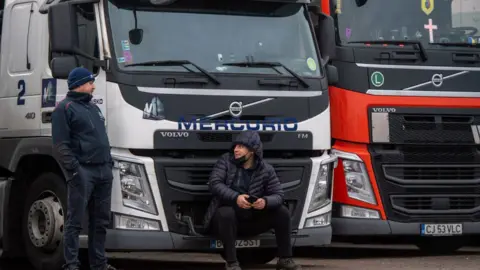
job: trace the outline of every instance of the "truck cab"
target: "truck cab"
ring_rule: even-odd
[[[66,189],[63,171],[52,152],[51,133],[51,113],[68,91],[66,78],[73,67],[84,66],[94,73],[96,88],[92,102],[99,106],[105,119],[114,158],[111,225],[107,235],[106,249],[112,251],[173,250],[198,250],[218,252],[223,245],[203,230],[202,220],[211,197],[207,182],[212,168],[220,155],[230,150],[234,136],[243,130],[259,130],[264,147],[264,157],[275,169],[285,192],[285,202],[292,216],[294,246],[319,246],[329,244],[331,239],[330,215],[333,184],[332,176],[337,157],[331,154],[329,78],[335,78],[335,70],[326,64],[334,57],[333,19],[306,0],[253,1],[153,0],[76,0],[66,1],[8,0],[4,7],[1,69],[0,108],[0,204],[0,246],[6,254],[25,254],[37,269],[58,269],[63,263],[62,238],[63,218],[66,208]],[[238,241],[239,259],[244,264],[269,262],[276,254],[274,234],[267,232],[257,238]],[[81,247],[87,247],[87,217],[81,238]],[[318,17],[314,23],[309,11]]]
[[[415,244],[421,249],[431,253],[455,251],[465,244],[467,239],[480,233],[480,202],[477,198],[480,190],[480,143],[478,126],[480,122],[480,93],[478,87],[480,67],[479,1],[454,0],[393,1],[377,0],[324,0],[322,4],[323,11],[332,14],[336,24],[337,58],[331,62],[339,71],[338,85],[330,87],[332,110],[332,133],[334,150],[340,161],[335,173],[334,205],[332,215],[333,241],[357,243],[400,243]]]

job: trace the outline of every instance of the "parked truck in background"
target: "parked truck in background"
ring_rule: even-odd
[[[406,0],[402,1],[368,0],[322,0],[321,6],[324,12],[332,15],[335,21],[337,46],[336,58],[330,63],[338,69],[339,77],[338,84],[330,87],[333,147],[339,163],[334,173],[334,204],[332,212],[333,242],[368,243],[404,243],[413,244],[428,252],[452,252],[464,245],[466,239],[480,233],[480,79],[480,12],[480,0]]]
[[[235,134],[243,130],[259,130],[264,146],[264,158],[273,165],[285,191],[285,202],[292,214],[294,247],[328,245],[331,239],[330,223],[333,169],[337,158],[331,154],[330,116],[327,74],[335,81],[335,69],[326,65],[335,50],[333,20],[308,0],[253,1],[149,0],[8,0],[2,2],[2,15],[0,114],[0,250],[4,256],[26,256],[37,269],[58,270],[63,262],[62,240],[66,200],[64,173],[52,152],[51,135],[51,112],[67,92],[66,78],[71,69],[82,64],[96,75],[96,88],[92,102],[99,106],[105,119],[115,161],[112,200],[112,221],[105,246],[111,251],[180,250],[202,250],[217,252],[222,243],[202,231],[202,220],[210,198],[207,183],[210,171],[221,154],[229,150]],[[276,255],[274,235],[267,233],[257,238],[238,242],[240,263],[266,263]],[[81,236],[81,247],[87,246],[86,225]],[[314,29],[308,10],[319,16]]]

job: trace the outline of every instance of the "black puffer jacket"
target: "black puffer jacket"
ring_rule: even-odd
[[[215,164],[209,180],[209,187],[213,196],[204,218],[204,227],[208,230],[211,220],[219,206],[224,204],[229,205],[235,205],[237,197],[241,194],[231,188],[236,181],[241,181],[241,175],[236,172],[240,169],[233,161],[233,150],[236,144],[242,144],[255,150],[255,156],[257,160],[257,166],[252,175],[252,179],[249,186],[248,194],[265,199],[267,208],[271,209],[282,205],[284,194],[280,183],[272,166],[263,160],[263,147],[258,132],[252,131],[246,131],[239,134],[233,143],[231,151],[223,155]]]

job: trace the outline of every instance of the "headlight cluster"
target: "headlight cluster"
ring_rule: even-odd
[[[328,186],[328,172],[329,168],[328,165],[321,165],[318,173],[311,199],[309,204],[308,213],[315,211],[321,208],[330,202],[330,196]]]
[[[352,160],[343,159],[342,161],[347,189],[348,196],[355,199],[372,204],[376,204],[376,200],[373,192],[369,177],[367,171],[363,162],[356,161]]]
[[[124,206],[130,207],[136,209],[152,214],[156,215],[158,214],[146,173],[144,165],[125,161],[116,161],[115,166],[119,171],[120,182],[123,202]]]
[[[333,152],[342,162],[345,181],[346,184],[348,197],[377,206],[377,203],[366,167],[362,159],[357,154],[335,150]],[[351,218],[374,219],[380,219],[380,213],[376,210],[356,206],[342,205],[341,208],[341,216]]]
[[[309,214],[324,207],[330,203],[331,203],[331,182],[329,185],[329,164],[320,165],[320,166],[315,182],[311,198],[309,204],[307,212]],[[306,228],[321,227],[330,225],[331,217],[331,212],[329,212],[307,218],[305,221],[304,227]]]

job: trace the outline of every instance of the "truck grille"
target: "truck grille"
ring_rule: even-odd
[[[476,137],[477,133],[472,133],[472,127],[480,126],[480,116],[453,114],[452,115],[446,114],[442,115],[434,114],[413,114],[407,113],[403,114],[389,113],[390,142],[397,144],[437,144],[466,145],[479,144]]]
[[[203,225],[203,219],[212,196],[209,190],[208,181],[214,165],[217,159],[204,158],[190,159],[180,159],[161,157],[155,158],[155,168],[158,186],[168,222],[169,230],[173,232],[188,234],[188,227],[180,221],[184,215],[191,217],[195,227],[201,229]],[[300,221],[306,193],[308,188],[311,171],[311,162],[310,158],[300,158],[296,159],[266,159],[274,168],[285,192],[285,203],[291,212],[292,220],[292,226],[297,228]]]
[[[455,214],[464,213],[473,213],[480,210],[480,195],[391,195],[390,197],[393,208],[399,211],[410,214],[447,214],[451,213]]]
[[[425,164],[421,165],[413,164],[383,164],[383,171],[385,178],[395,183],[408,184],[476,184],[480,183],[480,165],[470,165],[448,164]]]
[[[171,187],[183,190],[187,192],[200,192],[208,194],[210,193],[209,188],[207,183],[211,172],[213,168],[213,165],[200,165],[196,166],[169,166],[164,169],[166,178],[168,183]],[[304,172],[304,167],[287,167],[277,166],[275,169],[277,175],[281,182],[283,190],[286,190],[297,187],[301,182]]]
[[[460,146],[454,147],[450,146],[402,145],[370,145],[369,150],[372,157],[372,164],[387,218],[392,221],[405,222],[414,222],[451,220],[462,221],[480,221],[480,152],[477,146]]]

